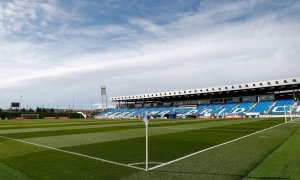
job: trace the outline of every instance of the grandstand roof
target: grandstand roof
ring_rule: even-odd
[[[265,91],[263,90],[280,91],[298,89],[299,89],[300,85],[300,77],[295,77],[293,78],[289,78],[273,80],[247,83],[238,84],[230,85],[219,86],[203,88],[190,89],[173,91],[169,91],[152,93],[133,95],[112,97],[111,100],[115,102],[124,102],[141,101],[145,101],[155,99],[161,99],[167,97],[178,97],[190,95],[213,94],[219,93],[220,94],[224,93],[237,92],[243,92],[259,90]]]

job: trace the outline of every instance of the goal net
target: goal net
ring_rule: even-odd
[[[21,114],[21,119],[39,119],[39,114]]]
[[[300,122],[300,112],[298,111],[296,110],[298,109],[292,109],[294,108],[290,107],[286,109],[285,116],[285,122]]]

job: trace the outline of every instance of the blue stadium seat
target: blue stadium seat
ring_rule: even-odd
[[[269,114],[276,115],[280,115],[284,114],[284,109],[286,109],[286,111],[289,111],[290,106],[293,104],[293,100],[291,99],[281,99],[283,100],[278,100],[274,105],[269,112]],[[285,108],[283,107],[286,106]]]
[[[238,115],[242,115],[249,111],[250,107],[255,103],[253,102],[243,102],[241,103],[236,107],[233,109],[232,109],[230,113],[233,114]]]
[[[296,113],[300,113],[300,101],[299,99],[294,109],[295,114]]]
[[[212,113],[215,115],[227,115],[229,111],[233,109],[237,104],[238,103],[234,103],[230,102],[232,103],[226,103],[221,107],[217,109],[217,110]]]
[[[213,114],[213,112],[221,106],[221,103],[214,103],[216,104],[212,104],[201,111],[199,111],[198,115],[200,116]]]
[[[267,110],[270,106],[272,103],[273,102],[269,100],[267,101],[261,101],[257,102],[255,106],[248,112],[252,113],[256,113],[265,114]]]
[[[186,115],[196,115],[203,111],[203,110],[209,106],[208,104],[200,104],[202,105],[198,105],[195,109],[193,109],[186,113]]]

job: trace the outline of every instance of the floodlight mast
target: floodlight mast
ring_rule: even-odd
[[[101,107],[102,105],[101,109],[103,110],[107,109],[107,97],[106,86],[101,86]],[[105,107],[104,105],[105,102]]]

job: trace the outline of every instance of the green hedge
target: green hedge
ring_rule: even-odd
[[[75,113],[70,113],[66,112],[56,113],[47,112],[43,113],[31,113],[17,112],[14,111],[10,112],[0,112],[0,118],[3,119],[7,119],[5,118],[9,119],[11,117],[21,117],[22,114],[39,114],[40,119],[43,119],[45,117],[60,117],[77,118],[83,118],[81,114]]]

